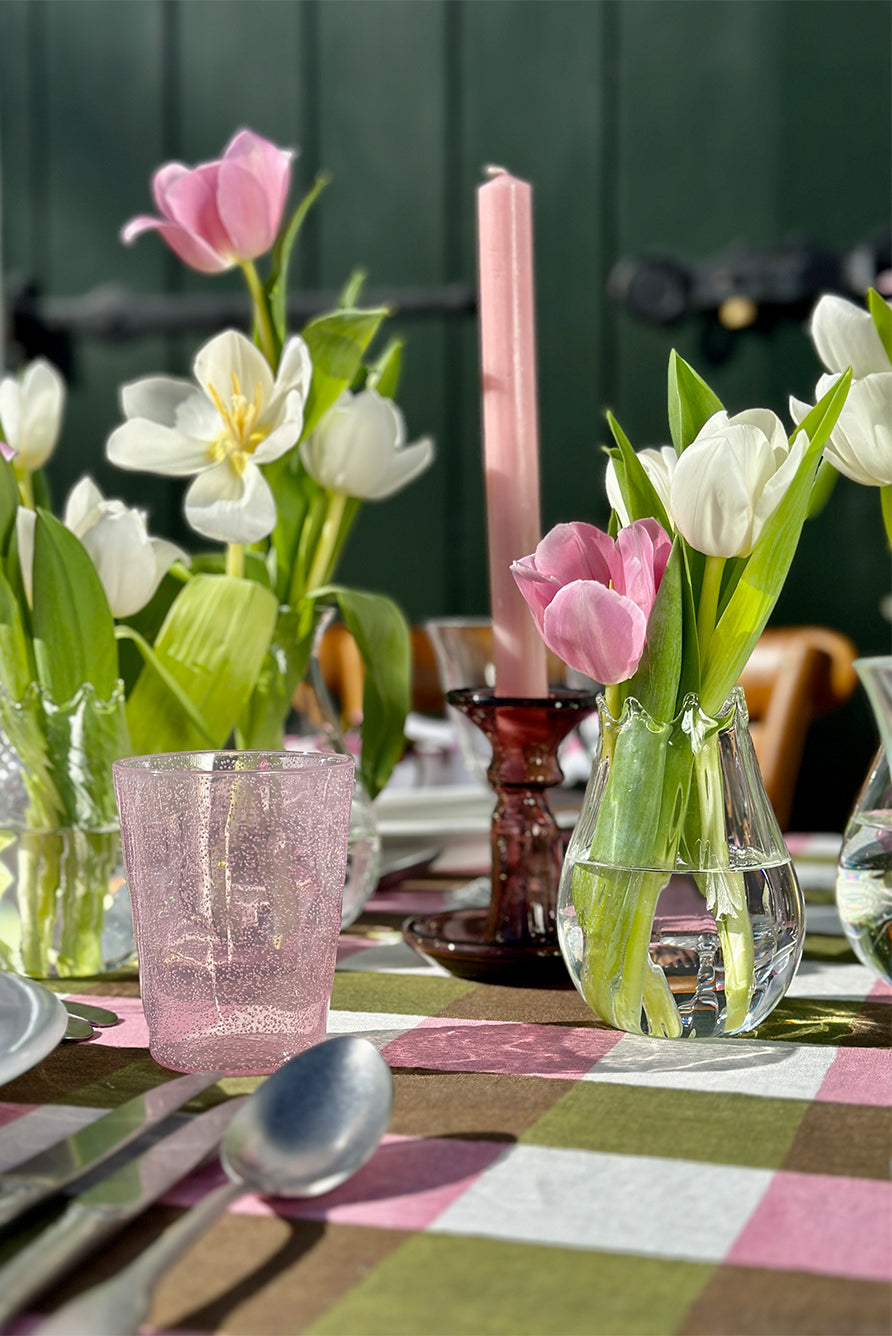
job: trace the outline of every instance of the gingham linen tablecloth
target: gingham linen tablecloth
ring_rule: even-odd
[[[683,1333],[722,1336],[888,1333],[892,1327],[892,1191],[890,1187],[892,991],[854,962],[841,941],[815,941],[787,998],[759,1032],[744,1038],[683,1045],[622,1035],[598,1024],[574,990],[531,991],[464,982],[424,963],[403,944],[396,929],[403,914],[437,906],[449,885],[421,882],[375,898],[355,931],[343,937],[329,1030],[369,1035],[393,1067],[397,1097],[390,1131],[370,1163],[338,1191],[311,1202],[244,1198],[168,1272],[156,1295],[151,1325],[164,1331],[404,1336],[549,1336]],[[49,1140],[164,1077],[147,1053],[147,1034],[135,980],[89,987],[89,997],[105,996],[123,1020],[85,1045],[63,1045],[0,1092],[0,1168],[12,1155],[17,1117],[45,1105]],[[193,1174],[35,1308],[45,1312],[126,1262],[186,1207],[223,1179],[216,1164]],[[188,1106],[195,1110],[257,1083],[230,1079]],[[24,1333],[35,1326],[30,1313],[9,1330]],[[24,1240],[15,1235],[1,1244],[6,1257]]]

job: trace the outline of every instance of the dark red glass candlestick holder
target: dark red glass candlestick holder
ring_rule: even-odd
[[[496,696],[482,689],[466,688],[448,692],[447,699],[486,734],[494,753],[487,775],[497,797],[491,825],[492,873],[489,907],[438,913],[408,920],[403,930],[412,947],[461,977],[516,986],[539,987],[570,986],[570,979],[559,948],[556,927],[557,894],[563,856],[561,833],[547,800],[546,789],[560,783],[563,777],[557,755],[559,745],[573,727],[596,708],[596,693],[555,687],[544,700]]]

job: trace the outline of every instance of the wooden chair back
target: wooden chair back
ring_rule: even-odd
[[[840,707],[854,694],[858,680],[853,665],[858,652],[853,642],[843,634],[827,627],[809,625],[769,628],[761,636],[740,679],[749,711],[751,732],[766,790],[782,830],[788,826],[808,731],[815,720]]]

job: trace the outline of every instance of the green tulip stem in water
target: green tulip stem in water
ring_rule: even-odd
[[[649,950],[658,900],[676,870],[691,869],[715,922],[723,959],[726,1004],[725,1033],[744,1027],[753,991],[754,951],[743,874],[731,867],[726,834],[720,732],[733,718],[733,710],[713,720],[705,715],[695,697],[688,697],[680,714],[670,722],[655,721],[633,698],[628,699],[618,720],[603,712],[602,770],[593,782],[604,784],[588,860],[575,864],[572,886],[573,901],[585,941],[580,983],[587,1001],[604,1021],[628,1032],[675,1038],[682,1033],[682,1021],[669,982]]]
[[[678,816],[672,816],[679,784],[685,787],[683,750],[668,746],[672,726],[651,720],[635,701],[627,701],[620,719],[605,722],[605,744],[612,738],[612,753],[588,862],[574,869],[573,899],[586,939],[581,981],[587,1001],[605,1021],[629,1032],[641,1032],[643,1006],[649,1033],[678,1038],[682,1029],[677,1007],[663,972],[650,960],[649,943],[657,901],[670,876],[678,841]],[[637,810],[640,820],[629,821],[629,810]],[[634,809],[629,806],[633,794],[637,802]]]
[[[700,848],[698,862],[710,864],[709,870],[695,877],[705,897],[707,908],[715,919],[722,949],[726,1008],[725,1029],[732,1032],[742,1027],[748,1012],[754,984],[754,949],[751,923],[747,908],[743,872],[730,868],[725,831],[725,820],[721,773],[720,743],[717,733],[711,732],[693,757],[700,814]]]

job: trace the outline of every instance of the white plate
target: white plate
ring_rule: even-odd
[[[0,971],[0,1084],[10,1081],[35,1065],[59,1044],[67,1025],[67,1012],[61,1000],[52,992],[32,979]]]
[[[444,836],[489,833],[495,801],[495,792],[477,785],[444,785],[417,789],[387,788],[377,797],[374,806],[377,827],[381,836],[391,838],[421,837],[438,841]],[[546,795],[558,825],[564,829],[572,828],[578,817],[582,801],[582,792],[557,787],[546,790]]]
[[[429,788],[384,790],[375,801],[376,824],[382,837],[404,837],[420,836],[435,839],[446,834],[489,831],[495,799],[493,791],[479,786],[455,785]]]

